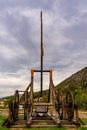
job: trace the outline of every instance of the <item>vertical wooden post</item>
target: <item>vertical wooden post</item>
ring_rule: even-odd
[[[52,95],[52,70],[50,70],[50,103],[53,104]],[[51,116],[53,116],[53,106],[50,107]]]
[[[13,103],[11,101],[9,104],[9,109],[8,118],[7,127],[10,127],[11,124],[10,124],[13,117],[12,118],[13,114],[12,111],[13,113]]]
[[[24,119],[26,120],[27,119],[27,115],[28,103],[28,90],[26,90],[24,94],[25,96],[25,102],[24,115]]]
[[[25,103],[28,104],[28,91],[26,89],[25,96]]]
[[[33,107],[33,84],[34,74],[34,70],[31,70],[31,82],[30,95],[30,101],[31,105],[30,109],[27,109],[27,125],[29,128],[32,121],[32,117]]]
[[[14,102],[19,103],[19,93],[17,89],[15,92],[14,98]]]
[[[50,70],[50,103],[52,103],[52,70]]]
[[[40,15],[41,19],[41,89],[40,96],[43,96],[43,52],[44,54],[43,49],[43,29],[42,16],[42,10]]]
[[[75,106],[75,110],[76,116],[76,124],[79,125],[79,119],[78,110],[77,106]]]
[[[13,112],[14,120],[17,120],[18,119],[19,109],[19,93],[17,89],[15,92],[14,99],[13,108]]]
[[[32,109],[33,111],[33,84],[34,74],[34,70],[31,70],[31,97]]]

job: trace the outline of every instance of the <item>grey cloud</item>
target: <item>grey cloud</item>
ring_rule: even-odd
[[[62,0],[60,3],[62,4],[59,6],[63,7],[61,8],[63,16],[66,18],[64,19],[70,20],[68,19],[72,19],[72,17],[77,15],[78,13],[78,6],[79,2],[75,0],[71,1],[73,0],[68,1],[68,0],[63,1],[65,0]],[[63,5],[65,6],[62,6]]]
[[[17,85],[18,86],[13,86],[9,84],[9,86],[7,85],[2,85],[2,89],[3,87],[2,91],[0,88],[0,97],[2,97],[14,95],[16,89],[17,91],[18,87],[20,89],[22,89],[22,87]]]
[[[0,5],[2,5],[0,7],[1,9],[9,7],[27,7],[36,8],[47,9],[47,10],[52,8],[53,2],[53,0],[41,0],[43,1],[39,0],[34,1],[30,0],[20,0],[22,1],[14,0],[15,1],[7,0],[8,1],[2,0],[4,1],[0,1]],[[50,1],[50,5],[49,3]]]
[[[38,64],[38,59],[39,61],[38,55],[39,57],[38,52],[38,43],[34,41],[34,36],[32,31],[32,27],[33,23],[29,23],[29,19],[27,19],[27,18],[20,15],[17,15],[20,17],[16,18],[18,17],[15,18],[16,14],[12,14],[14,15],[6,15],[5,19],[4,17],[5,22],[4,20],[4,25],[6,26],[9,36],[9,38],[12,37],[16,39],[17,43],[14,42],[16,41],[9,41],[8,38],[2,42],[6,45],[4,46],[6,46],[13,50],[11,51],[15,51],[14,48],[15,47],[20,48],[18,51],[20,51],[19,53],[19,55],[22,50],[21,50],[20,45],[24,48],[27,53],[26,55],[23,55],[17,56],[15,59],[13,55],[13,59],[10,60],[4,59],[3,54],[1,57],[3,62],[1,64],[2,67],[1,68],[2,71],[7,71],[5,70],[9,71],[8,70],[12,72],[12,71],[16,71],[24,65],[22,64],[26,65],[24,66],[29,65],[29,69],[32,66],[34,66],[34,63]],[[18,19],[22,18],[21,19],[21,20]],[[13,52],[16,53],[18,52]],[[37,65],[36,66],[37,68]]]

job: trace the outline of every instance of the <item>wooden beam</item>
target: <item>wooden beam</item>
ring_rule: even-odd
[[[50,70],[42,70],[42,72],[50,72]],[[34,70],[34,72],[41,72],[41,70]]]
[[[53,106],[53,104],[51,103],[33,103],[33,106]]]

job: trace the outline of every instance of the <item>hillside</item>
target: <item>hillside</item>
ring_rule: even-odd
[[[65,90],[69,89],[73,91],[76,89],[87,89],[87,67],[84,68],[71,76],[65,80],[61,82],[61,83],[56,86],[60,88],[63,90],[67,89]]]
[[[76,105],[77,103],[80,109],[84,109],[87,110],[87,67],[86,67],[84,68],[71,76],[56,86],[58,90],[59,89],[64,93],[66,93],[67,90],[71,90],[71,91],[73,94]]]

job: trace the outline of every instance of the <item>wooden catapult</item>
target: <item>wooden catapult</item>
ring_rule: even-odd
[[[82,122],[78,115],[78,108],[76,104],[74,102],[72,93],[69,91],[67,91],[65,98],[66,99],[62,99],[64,98],[61,91],[57,89],[56,88],[53,83],[52,74],[52,70],[44,70],[43,67],[43,30],[42,15],[42,11],[40,15],[41,19],[41,66],[40,70],[31,70],[31,81],[25,91],[22,91],[16,90],[14,95],[14,99],[9,105],[9,114],[7,119],[4,123],[4,126],[9,127],[52,127],[71,126],[79,126]],[[38,92],[38,97],[36,98],[34,98],[34,73],[40,73],[40,92]],[[49,73],[49,89],[47,92],[47,94],[44,94],[43,87],[43,73]],[[20,105],[22,106],[22,110],[21,111],[20,106]],[[22,111],[22,115],[19,113]],[[19,93],[23,93],[22,95]]]

